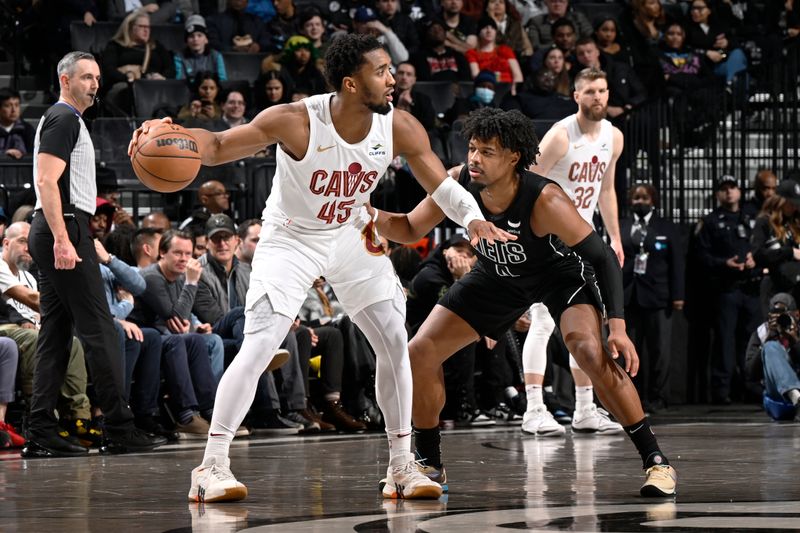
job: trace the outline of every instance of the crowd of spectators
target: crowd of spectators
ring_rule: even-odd
[[[258,1],[238,0],[203,1],[189,0],[155,1],[89,0],[67,4],[50,0],[34,3],[21,16],[32,20],[25,54],[33,72],[49,58],[59,57],[70,48],[69,24],[89,30],[101,23],[117,28],[107,43],[95,42],[92,51],[99,55],[103,79],[98,113],[105,116],[136,116],[133,85],[138,80],[185,79],[190,95],[187,101],[153,101],[143,107],[159,116],[170,115],[190,125],[219,130],[242,122],[236,110],[232,116],[223,109],[231,92],[236,92],[233,106],[242,102],[246,121],[268,107],[330,90],[321,71],[321,61],[329,42],[345,32],[372,32],[386,45],[396,69],[413,69],[414,83],[425,83],[428,96],[437,92],[429,82],[475,82],[476,94],[462,84],[452,110],[435,105],[434,123],[423,122],[437,154],[449,163],[457,162],[448,143],[467,102],[520,110],[535,121],[553,122],[574,112],[570,89],[575,73],[587,66],[598,66],[607,72],[612,98],[610,116],[619,127],[633,109],[648,101],[681,96],[678,121],[692,129],[701,128],[718,87],[755,92],[766,79],[764,66],[780,59],[783,47],[800,35],[800,16],[794,2],[758,2],[751,0],[618,0],[599,4],[585,0],[485,1],[444,0],[440,2],[383,0],[336,3],[334,7],[291,0]],[[12,102],[0,110],[0,152],[15,158],[26,155],[21,146],[33,133],[21,120],[15,129],[9,129]],[[142,88],[138,98],[159,98]]]
[[[510,1],[486,0],[481,7],[455,0],[432,3],[383,0],[331,12],[285,0],[248,5],[247,0],[228,0],[220,12],[216,2],[86,1],[82,9],[60,5],[39,24],[53,24],[54,32],[43,34],[59,55],[66,49],[63,20],[90,26],[105,20],[119,25],[101,53],[104,98],[112,112],[133,110],[133,84],[138,80],[186,79],[192,97],[174,107],[174,116],[188,125],[220,130],[246,122],[265,108],[329,90],[319,64],[329,42],[342,32],[374,33],[386,45],[396,69],[395,105],[412,113],[426,127],[436,152],[466,114],[485,105],[519,109],[532,118],[555,121],[576,111],[570,90],[572,77],[584,67],[600,68],[607,72],[610,90],[609,117],[615,120],[648,99],[714,85],[758,84],[758,72],[747,63],[776,56],[785,39],[798,38],[800,18],[792,0],[770,7],[739,0],[669,2],[658,0],[633,0],[620,8],[618,17],[584,11],[579,0]],[[206,435],[217,382],[242,342],[243,303],[260,222],[233,220],[225,184],[209,180],[198,189],[198,208],[183,222],[155,212],[135,223],[111,193],[97,200],[98,210],[92,222],[110,310],[115,318],[126,364],[125,387],[140,429],[172,439]],[[710,400],[719,403],[754,397],[764,389],[746,370],[744,345],[767,315],[773,320],[759,338],[774,360],[780,335],[775,332],[776,294],[800,294],[800,230],[796,223],[800,186],[790,175],[781,182],[768,170],[757,176],[754,197],[742,202],[739,177],[721,176],[715,189],[719,207],[700,221],[689,243],[682,242],[678,231],[656,215],[659,191],[644,183],[629,190],[630,215],[622,224],[626,249],[626,302],[638,321],[631,326],[645,369],[636,386],[651,412],[666,408],[669,402],[669,318],[687,300],[683,277],[687,261],[709,275],[707,309],[714,310]],[[362,334],[342,311],[325,280],[318,280],[275,360],[280,367],[264,371],[251,413],[241,431],[358,431],[380,427],[381,418],[374,401],[374,357]],[[482,339],[446,364],[448,402],[443,419],[470,425],[517,422],[522,411],[520,347],[531,321],[524,316],[502,339]],[[4,235],[0,278],[4,309],[0,316],[0,428],[18,445],[16,430],[4,422],[7,404],[30,396],[37,327],[35,267],[26,249],[28,227],[23,216],[11,223],[2,212]],[[409,332],[424,309],[474,264],[474,252],[462,241],[452,238],[432,250],[385,245],[409,293]],[[96,444],[103,415],[93,406],[80,339],[75,339],[63,393],[62,428],[88,445]],[[4,89],[0,91],[0,154],[16,160],[32,152],[33,128],[20,118],[20,94]],[[445,113],[437,113],[417,82],[471,82]],[[252,79],[232,79],[226,59],[230,53],[256,55],[260,74]],[[172,51],[151,36],[153,24],[171,24],[184,35],[184,47]],[[800,396],[779,390],[777,399],[796,403]],[[637,271],[635,258],[644,252],[651,259]],[[785,300],[782,310],[797,313],[793,302]],[[768,396],[776,397],[774,382],[767,384]],[[396,172],[409,171],[399,161]]]

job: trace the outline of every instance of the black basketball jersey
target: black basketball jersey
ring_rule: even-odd
[[[533,173],[526,171],[521,174],[519,188],[516,196],[505,212],[495,215],[486,210],[479,193],[473,194],[485,218],[499,228],[517,236],[517,240],[505,242],[497,241],[491,245],[485,240],[480,240],[476,248],[479,260],[477,268],[495,276],[527,295],[540,294],[547,291],[547,284],[561,273],[581,276],[586,280],[594,275],[589,264],[583,263],[581,259],[555,235],[549,234],[543,237],[536,236],[531,229],[530,220],[533,208],[543,188],[550,183],[558,186],[555,182]],[[466,164],[460,173],[459,182],[466,187],[470,179]]]

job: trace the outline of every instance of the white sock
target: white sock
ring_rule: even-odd
[[[543,390],[541,385],[529,384],[525,386],[527,401],[527,410],[531,411],[538,406],[543,405]]]
[[[204,464],[210,457],[221,458],[227,458],[229,455],[229,448],[232,440],[226,435],[215,435],[213,436],[209,436],[206,446],[204,457]],[[217,458],[215,462],[219,462],[221,460]]]
[[[793,405],[798,405],[800,402],[800,390],[796,389],[792,389],[788,391],[785,394],[789,400]]]
[[[402,456],[411,453],[411,431],[401,434],[393,433],[387,433],[389,443],[390,461],[397,456]]]
[[[594,403],[593,392],[593,386],[589,386],[583,387],[575,386],[575,397],[576,401],[575,408],[576,411],[580,410],[585,407],[592,405]]]

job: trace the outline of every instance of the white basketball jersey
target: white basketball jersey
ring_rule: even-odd
[[[570,197],[581,216],[591,225],[594,213],[599,197],[602,180],[613,154],[613,126],[608,120],[602,119],[599,136],[593,142],[581,132],[576,115],[574,114],[557,122],[556,126],[563,126],[568,133],[569,145],[567,152],[553,167],[546,177],[558,183]]]
[[[263,218],[288,226],[318,230],[337,228],[355,219],[358,212],[367,201],[393,158],[392,111],[385,115],[373,114],[371,130],[363,140],[355,144],[346,143],[337,133],[332,121],[330,106],[333,93],[310,96],[304,100],[309,115],[310,135],[305,156],[300,160],[295,160],[278,145],[276,153],[277,166],[271,193],[267,200]]]

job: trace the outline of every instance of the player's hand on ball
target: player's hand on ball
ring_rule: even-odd
[[[476,219],[469,223],[468,228],[470,239],[470,244],[474,246],[477,245],[480,239],[486,239],[489,244],[494,244],[496,240],[503,242],[517,240],[516,236],[496,227],[493,223]]]
[[[623,319],[609,319],[609,326],[608,346],[613,359],[617,359],[621,353],[625,362],[624,369],[632,377],[637,375],[639,367],[639,359],[635,347],[625,331]]]
[[[136,150],[136,146],[140,137],[147,134],[152,129],[166,123],[172,123],[171,117],[167,117],[160,119],[155,119],[146,121],[138,128],[133,133],[132,140],[130,141],[128,149],[128,156],[131,157]]]

